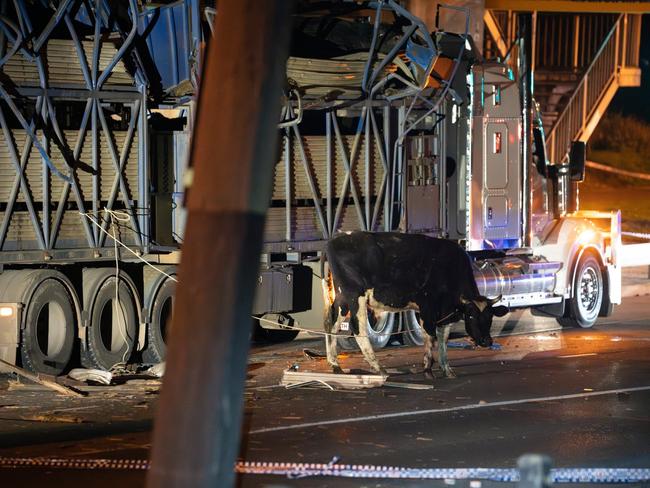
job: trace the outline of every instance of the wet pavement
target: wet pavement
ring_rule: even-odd
[[[304,338],[285,345],[255,347],[251,351],[245,398],[245,423],[241,458],[249,461],[313,463],[326,463],[336,456],[344,463],[430,468],[514,467],[520,454],[534,451],[550,455],[556,467],[650,467],[650,297],[630,298],[610,317],[588,330],[559,329],[553,320],[534,318],[527,314],[513,314],[498,324],[500,350],[450,349],[449,360],[457,375],[456,379],[428,378],[421,372],[422,349],[395,345],[378,353],[379,361],[392,372],[390,381],[434,386],[426,390],[386,387],[363,390],[329,390],[325,386],[288,389],[277,386],[284,370],[292,365],[300,371],[329,372],[324,360],[306,358],[302,349],[322,350],[321,339]],[[0,456],[56,456],[80,458],[147,459],[150,446],[150,431],[159,382],[133,379],[118,387],[92,387],[86,399],[66,399],[34,385],[8,385],[6,376],[0,378]],[[144,471],[74,471],[26,468],[0,470],[1,486],[69,486],[89,482],[94,486],[144,486]],[[318,478],[289,479],[277,476],[243,475],[239,480],[239,486],[357,486],[450,486],[451,482]],[[369,372],[359,353],[345,353],[340,357],[343,368]],[[459,481],[453,486],[470,486],[470,481]],[[502,485],[483,481],[482,487]]]

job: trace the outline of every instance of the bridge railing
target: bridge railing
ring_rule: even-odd
[[[556,121],[547,138],[549,158],[552,163],[560,163],[565,159],[572,141],[577,140],[587,141],[606,107],[602,102],[606,96],[613,96],[612,88],[617,88],[620,69],[627,66],[638,67],[641,20],[640,15],[621,14],[609,32],[577,86],[573,95]]]

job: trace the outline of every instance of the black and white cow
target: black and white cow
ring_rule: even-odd
[[[375,371],[385,374],[377,360],[368,337],[366,327],[358,327],[367,322],[367,310],[392,312],[414,310],[419,312],[421,326],[426,330],[424,365],[425,371],[431,370],[433,363],[433,335],[437,339],[439,365],[445,377],[455,377],[447,361],[447,343],[451,324],[464,318],[467,333],[477,345],[488,347],[492,345],[490,332],[493,316],[503,316],[509,311],[505,306],[492,307],[501,297],[491,300],[479,294],[468,254],[457,244],[451,241],[414,234],[356,232],[338,236],[330,240],[325,248],[332,279],[324,281],[326,295],[325,332],[337,333],[344,318],[350,312],[350,325],[365,359]],[[326,340],[328,362],[336,373],[341,371],[337,358],[337,338],[327,335]]]

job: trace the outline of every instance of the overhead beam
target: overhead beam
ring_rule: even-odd
[[[497,10],[531,11],[546,12],[564,12],[587,13],[650,13],[650,2],[636,1],[624,2],[626,1],[605,1],[571,0],[485,0],[485,9]]]

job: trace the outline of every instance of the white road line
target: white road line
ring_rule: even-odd
[[[400,418],[451,412],[479,409],[522,404],[574,399],[643,391],[650,390],[650,385],[644,386],[600,391],[543,397],[537,397],[514,400],[473,404],[444,408],[382,414],[305,423],[283,426],[263,428],[250,431],[249,435],[300,429],[332,425],[361,422],[394,418]]]

